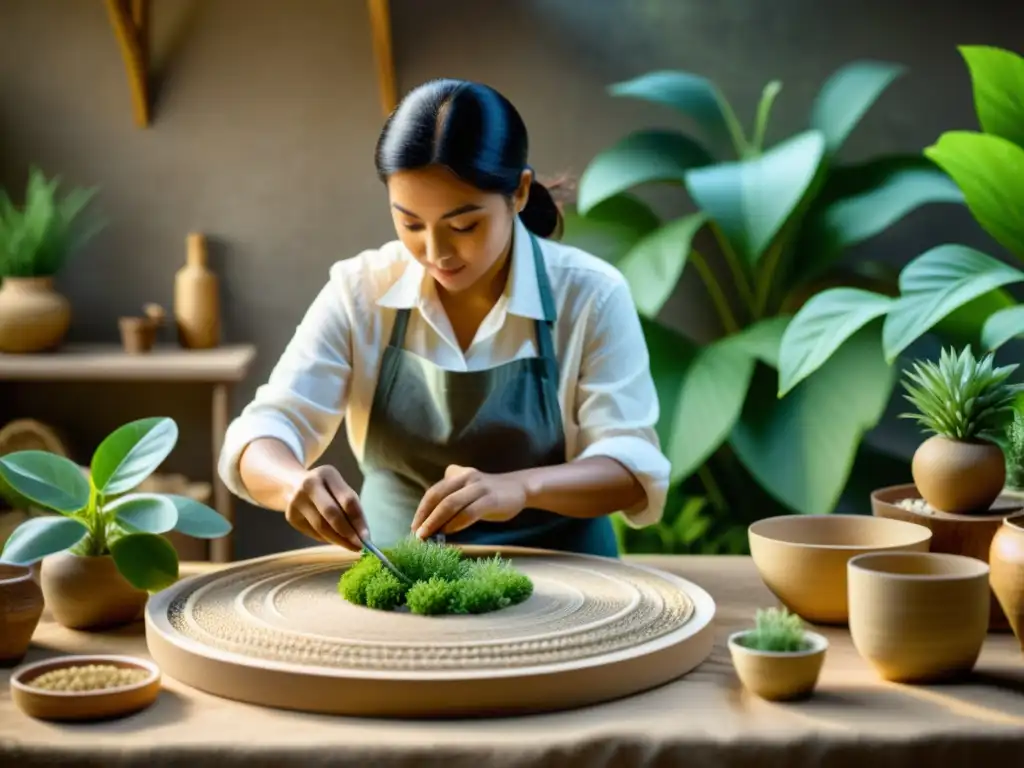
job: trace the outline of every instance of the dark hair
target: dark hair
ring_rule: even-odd
[[[511,196],[519,186],[522,173],[527,167],[528,137],[524,122],[511,102],[491,87],[478,83],[452,79],[438,79],[426,82],[407,94],[385,123],[376,146],[375,162],[378,175],[383,182],[395,171],[420,168],[436,164],[444,166],[461,179],[481,190]],[[558,233],[561,227],[561,213],[550,191],[534,177],[529,191],[528,202],[519,215],[525,226],[536,235],[547,238]]]

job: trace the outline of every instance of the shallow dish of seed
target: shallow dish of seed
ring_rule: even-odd
[[[148,660],[129,656],[103,655],[99,656],[64,656],[21,666],[12,675],[10,684],[13,702],[26,714],[37,719],[63,721],[99,720],[125,716],[140,711],[154,702],[161,688],[161,676],[158,667]]]

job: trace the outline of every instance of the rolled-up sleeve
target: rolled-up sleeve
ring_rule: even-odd
[[[312,302],[266,382],[257,389],[252,400],[229,426],[218,462],[219,475],[230,491],[245,500],[258,505],[247,493],[239,473],[239,461],[246,447],[258,439],[273,438],[283,442],[304,466],[310,466],[329,446],[342,422],[351,378],[351,331],[348,316],[343,262],[332,267],[329,280]]]
[[[592,314],[584,347],[577,393],[577,419],[580,429],[578,458],[603,456],[615,459],[632,472],[646,493],[646,500],[622,512],[627,522],[635,528],[657,523],[663,515],[670,476],[670,463],[661,450],[655,427],[659,417],[659,403],[649,364],[649,356],[639,317],[625,281],[616,284],[602,304]]]

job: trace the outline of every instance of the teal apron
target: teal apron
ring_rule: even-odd
[[[384,351],[370,416],[362,466],[365,480],[359,496],[373,540],[379,546],[388,546],[411,535],[412,519],[425,491],[443,478],[448,465],[468,466],[487,473],[501,473],[565,463],[565,441],[558,399],[558,370],[551,330],[555,315],[554,302],[539,243],[531,236],[533,256],[545,319],[535,321],[539,356],[514,360],[491,369],[476,371],[447,371],[403,349],[411,310],[398,309],[388,346]],[[613,557],[618,556],[617,542],[609,518],[576,519],[537,509],[527,509],[508,522],[481,521],[446,538],[448,542],[490,545],[515,545]]]

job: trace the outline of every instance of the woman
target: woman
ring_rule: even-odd
[[[292,526],[312,538],[358,551],[356,531],[383,547],[414,534],[468,543],[521,545],[615,557],[618,551],[609,515],[621,510],[633,526],[649,525],[662,515],[669,470],[653,429],[659,413],[645,342],[627,284],[618,272],[592,255],[547,240],[560,226],[559,209],[527,164],[527,131],[516,109],[494,89],[472,82],[441,80],[423,84],[406,97],[385,124],[376,149],[376,166],[387,191],[398,240],[335,264],[267,382],[228,430],[219,471],[233,493],[258,505],[282,512]],[[333,466],[310,468],[329,445],[342,421],[365,480],[358,495]]]

